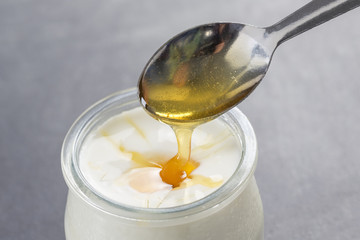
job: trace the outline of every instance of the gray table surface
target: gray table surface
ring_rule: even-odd
[[[13,240],[64,240],[63,221],[67,189],[63,180],[60,165],[60,151],[63,138],[75,118],[91,104],[113,92],[136,86],[138,77],[147,60],[161,44],[177,33],[192,26],[217,21],[230,21],[248,23],[259,26],[270,25],[305,4],[307,0],[229,0],[225,1],[215,0],[150,1],[110,0],[105,1],[91,0],[0,0],[0,239]],[[256,176],[263,200],[265,217],[265,239],[271,240],[304,239],[359,239],[360,213],[360,108],[360,77],[358,73],[360,66],[360,9],[356,9],[287,42],[277,50],[267,75],[255,92],[239,106],[251,121],[257,134],[259,146],[259,159]]]

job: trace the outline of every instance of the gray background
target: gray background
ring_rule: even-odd
[[[138,77],[146,62],[158,47],[168,39],[179,32],[195,25],[219,21],[230,21],[248,23],[259,26],[270,25],[305,4],[307,0],[183,0],[179,1],[159,0],[109,0],[105,1],[91,0],[0,0],[0,239],[33,240],[64,240],[63,219],[67,189],[62,177],[60,166],[60,152],[62,141],[71,124],[79,114],[96,101],[113,92],[136,86]],[[267,76],[251,96],[239,106],[250,120],[257,134],[259,145],[259,161],[256,174],[263,201],[265,214],[265,238],[269,240],[306,239],[358,239],[360,220],[360,148],[359,144],[360,134],[360,78],[358,72],[360,68],[360,8],[344,15],[285,43],[277,50]]]

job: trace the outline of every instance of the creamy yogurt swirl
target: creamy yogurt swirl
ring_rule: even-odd
[[[80,152],[80,169],[87,182],[99,193],[117,203],[146,208],[161,208],[178,206],[196,201],[212,193],[230,178],[239,164],[241,157],[241,146],[237,139],[231,132],[228,126],[219,120],[213,120],[196,128],[193,134],[191,160],[199,166],[191,174],[179,187],[175,188],[163,182],[159,174],[162,165],[177,153],[177,145],[174,133],[170,127],[152,118],[140,107],[123,113],[109,119],[87,136]]]

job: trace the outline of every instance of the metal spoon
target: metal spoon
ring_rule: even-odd
[[[268,68],[274,51],[283,42],[299,34],[327,21],[360,5],[360,0],[314,0],[274,25],[264,28],[235,23],[216,23],[198,26],[177,35],[162,46],[150,59],[140,77],[139,84],[139,94],[142,104],[149,113],[158,119],[173,124],[179,122],[201,122],[214,118],[244,100],[255,88],[263,78]]]

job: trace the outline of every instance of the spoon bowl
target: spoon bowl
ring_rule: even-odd
[[[246,26],[241,24],[227,23],[216,23],[196,27],[180,34],[169,41],[158,50],[147,65],[142,75],[139,85],[142,101],[148,111],[161,120],[171,119],[178,122],[204,120],[218,115],[240,102],[251,93],[266,73],[270,60],[271,51],[267,51],[261,44],[243,31]]]

